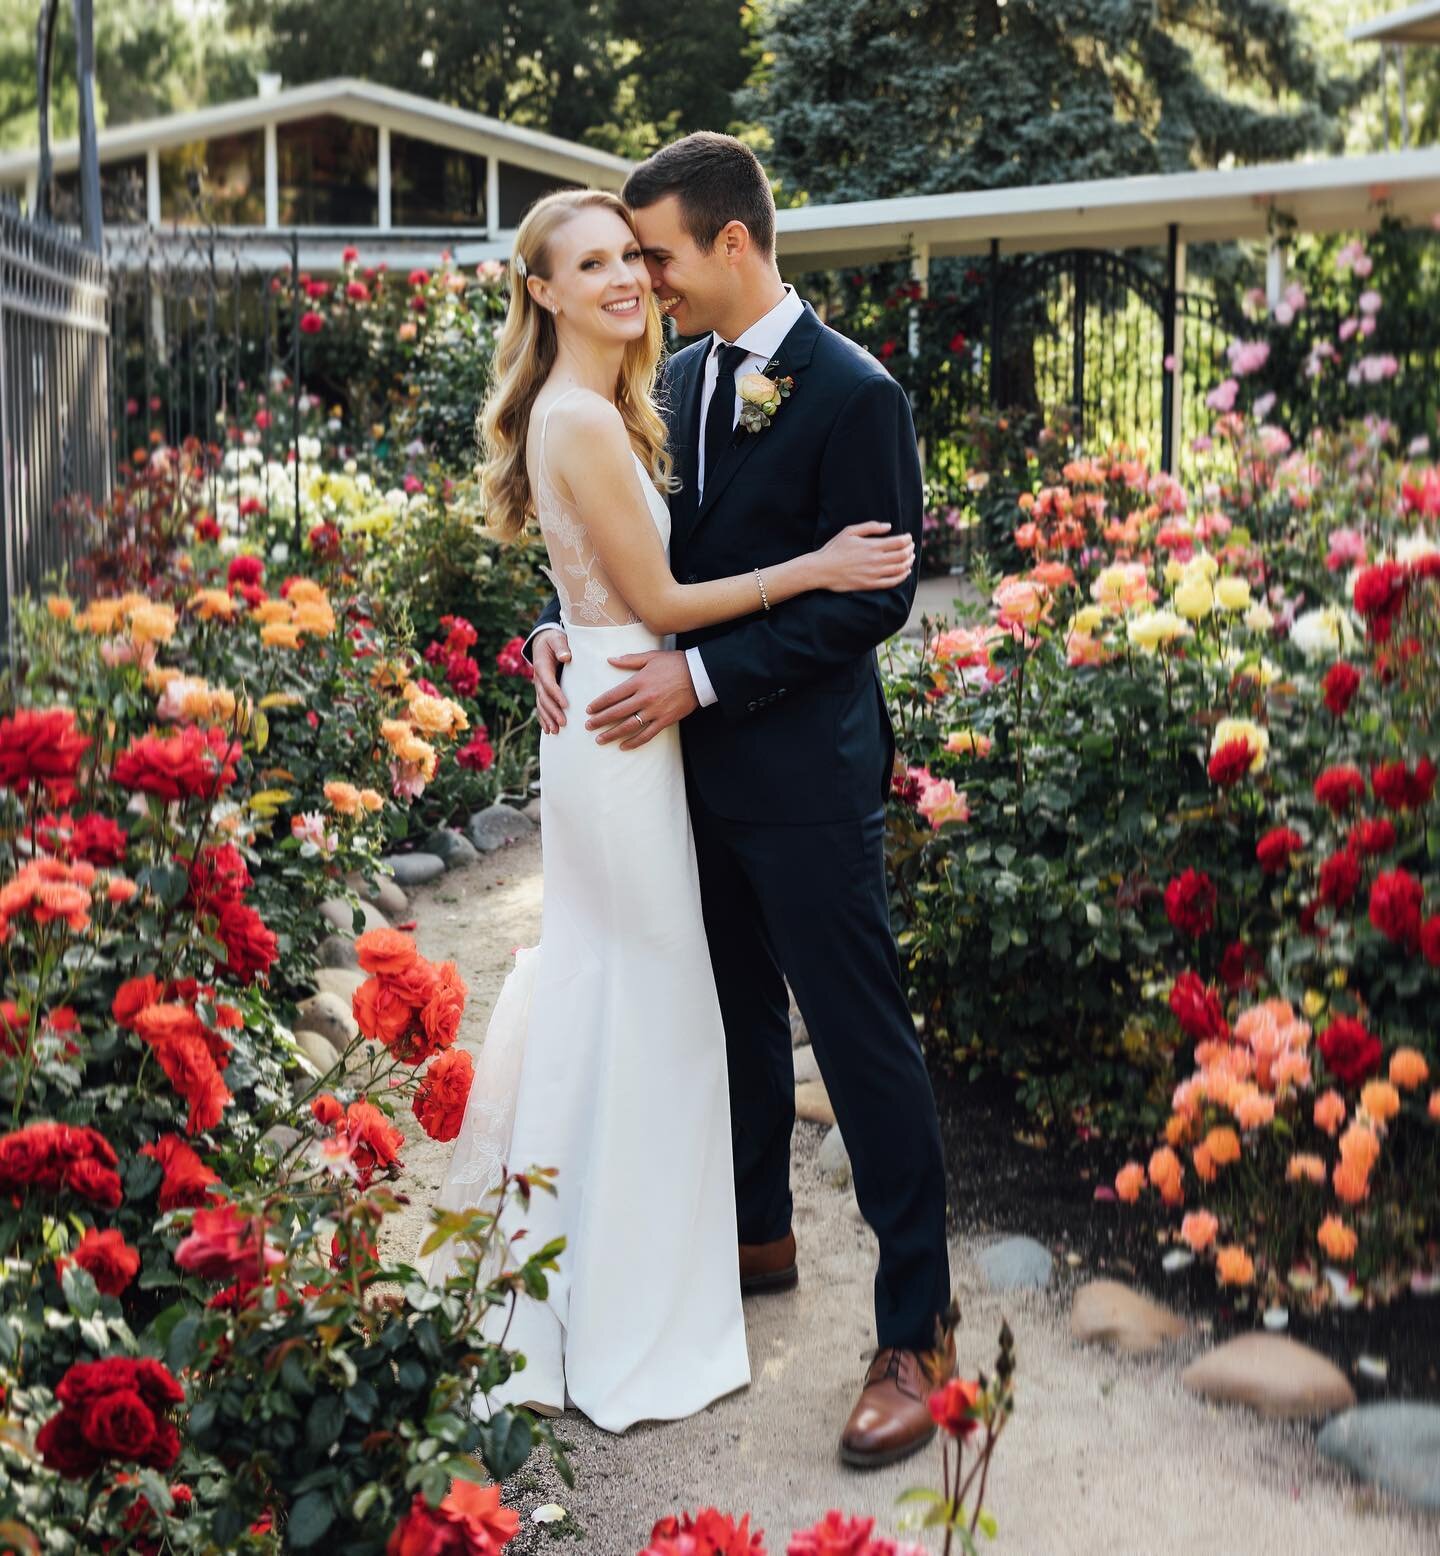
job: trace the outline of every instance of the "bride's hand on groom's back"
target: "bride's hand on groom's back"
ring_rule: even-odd
[[[566,723],[565,710],[568,705],[561,688],[561,670],[570,657],[569,641],[563,631],[547,630],[539,634],[533,645],[532,658],[538,720],[544,733],[554,735]]]

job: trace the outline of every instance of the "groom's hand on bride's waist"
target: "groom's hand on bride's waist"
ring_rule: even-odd
[[[587,705],[587,730],[598,731],[598,744],[619,743],[622,750],[632,750],[648,742],[661,730],[680,721],[700,706],[686,655],[681,651],[658,650],[645,653],[612,657],[608,661],[613,667],[637,672]]]
[[[568,639],[563,631],[553,628],[539,632],[533,639],[532,659],[538,720],[544,733],[554,735],[564,724],[567,701],[561,689],[560,679],[563,666],[570,658]]]

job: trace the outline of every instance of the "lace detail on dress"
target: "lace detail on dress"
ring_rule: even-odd
[[[537,458],[536,511],[551,565],[541,568],[557,592],[567,626],[617,626],[637,624],[641,619],[630,609],[606,575],[588,531],[574,505],[562,496],[547,473],[545,441],[551,411],[567,396],[562,394],[549,406],[542,424]],[[664,504],[647,480],[647,495]],[[649,502],[653,517],[656,502]],[[636,456],[637,469],[644,469]]]

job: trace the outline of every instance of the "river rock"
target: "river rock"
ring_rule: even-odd
[[[461,832],[453,828],[440,828],[427,837],[424,844],[425,850],[441,858],[448,871],[475,863],[480,856],[475,848]]]
[[[498,803],[471,815],[464,833],[472,845],[482,853],[491,853],[534,832],[534,824],[517,809]]]
[[[321,941],[317,948],[317,959],[321,968],[358,969],[358,956],[353,938],[347,934],[331,934]]]
[[[1279,1419],[1313,1419],[1332,1415],[1356,1405],[1356,1395],[1348,1380],[1326,1357],[1286,1336],[1256,1332],[1240,1335],[1195,1360],[1181,1375],[1181,1384],[1191,1392],[1213,1402],[1245,1405],[1265,1417]]]
[[[1322,1428],[1316,1441],[1320,1452],[1358,1476],[1425,1510],[1440,1511],[1440,1405],[1408,1401],[1388,1401],[1363,1405],[1335,1417]]]
[[[302,1137],[299,1131],[288,1125],[278,1123],[269,1127],[261,1136],[258,1143],[261,1148],[277,1159],[285,1155]]]
[[[335,1069],[339,1062],[339,1056],[333,1045],[320,1033],[307,1029],[299,1029],[294,1034],[295,1044],[308,1059],[322,1077]]]
[[[400,888],[413,888],[428,884],[445,873],[445,860],[437,854],[428,852],[417,852],[386,856],[383,862],[390,867],[394,880]]]
[[[795,1088],[795,1100],[797,1117],[808,1122],[832,1126],[836,1123],[834,1110],[823,1082],[817,1080],[802,1083]]]
[[[809,1044],[810,1040],[804,1020],[792,993],[790,997],[789,1019],[792,1039],[792,1048],[798,1048]]]
[[[322,903],[320,907],[321,916],[340,934],[352,934],[354,907],[348,900],[333,898]],[[380,910],[372,904],[363,901],[357,905],[364,918],[362,933],[373,929],[389,927],[388,921]]]
[[[358,1026],[352,1013],[349,1002],[331,992],[321,992],[299,1001],[295,1027],[297,1032],[302,1029],[316,1032],[326,1038],[339,1052],[358,1035]]]
[[[849,1156],[838,1126],[831,1126],[821,1146],[816,1160],[822,1174],[834,1187],[843,1188],[850,1183],[852,1170]]]
[[[1049,1251],[1033,1239],[1023,1236],[1011,1236],[989,1245],[978,1254],[978,1262],[991,1287],[998,1290],[1042,1289],[1049,1283],[1054,1262]]]
[[[811,1046],[807,1044],[793,1050],[794,1079],[797,1085],[821,1079],[819,1067]]]
[[[373,886],[358,872],[352,872],[346,879],[346,884],[364,900],[374,905],[391,920],[403,920],[408,915],[408,900],[399,886],[389,876],[380,876]]]
[[[340,999],[346,1009],[350,1011],[355,992],[366,980],[367,974],[359,968],[320,968],[311,976],[318,992],[331,994]]]
[[[1188,1323],[1168,1308],[1119,1282],[1111,1280],[1093,1280],[1077,1289],[1071,1308],[1070,1327],[1071,1337],[1082,1344],[1095,1343],[1106,1345],[1123,1354],[1142,1354],[1156,1349],[1187,1333]]]
[[[541,825],[542,817],[542,804],[540,796],[536,796],[523,807],[521,814],[537,827]]]

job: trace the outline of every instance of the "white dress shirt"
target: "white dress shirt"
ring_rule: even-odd
[[[791,286],[785,285],[783,298],[767,313],[739,335],[733,344],[746,349],[748,354],[736,367],[732,384],[733,406],[732,428],[739,423],[742,403],[738,387],[739,380],[749,373],[760,371],[774,358],[784,340],[803,314],[803,303]],[[701,430],[697,450],[697,495],[703,495],[706,474],[703,431],[716,387],[719,348],[728,343],[713,334],[703,373],[698,425]],[[693,647],[685,652],[698,702],[702,708],[719,701],[703,664],[699,648]]]
[[[733,344],[746,349],[748,354],[736,367],[731,387],[733,402],[732,428],[739,422],[742,403],[738,387],[739,380],[749,373],[760,371],[774,358],[787,335],[803,315],[804,305],[795,290],[787,284],[781,300],[769,311],[740,334]],[[697,448],[697,498],[703,494],[705,480],[703,431],[718,377],[718,353],[721,346],[729,344],[713,333],[703,372],[698,426],[702,431]],[[697,648],[693,647],[686,651],[687,663],[700,707],[710,706],[719,701]],[[560,630],[557,623],[545,623],[532,637],[545,630]]]

